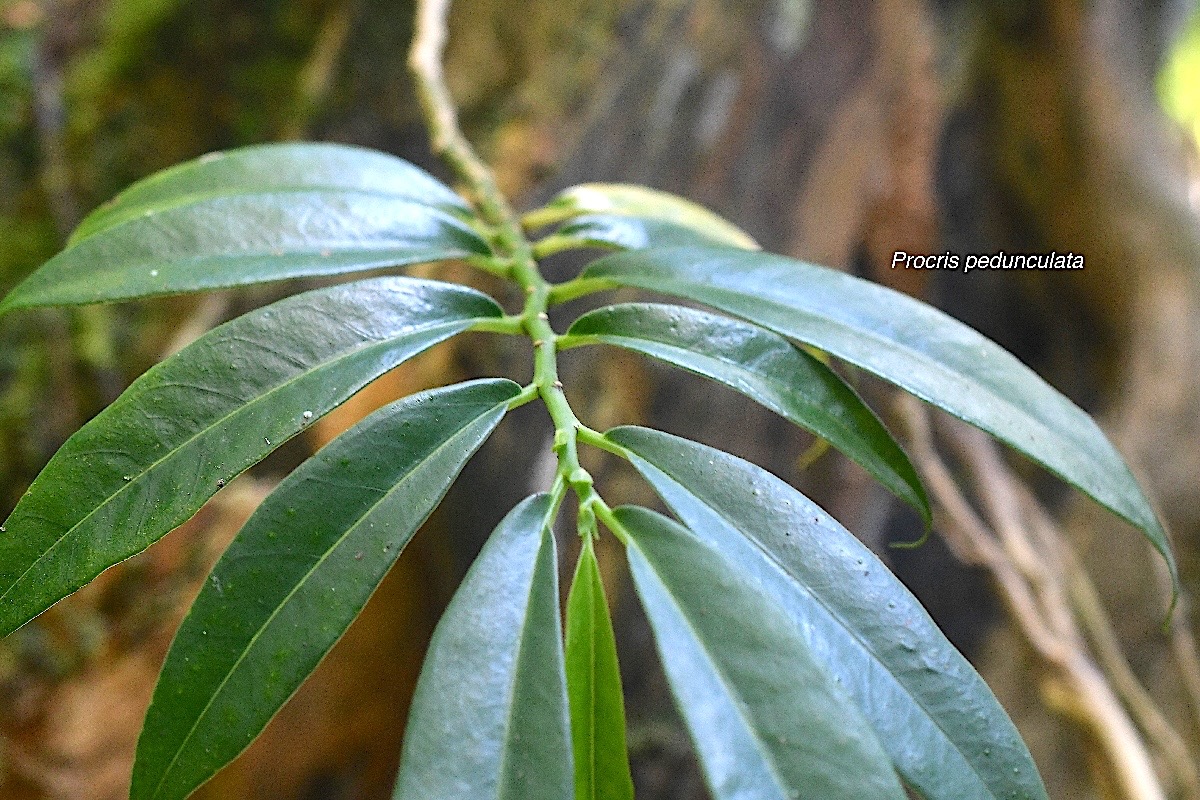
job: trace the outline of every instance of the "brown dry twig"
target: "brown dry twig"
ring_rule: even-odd
[[[449,166],[471,194],[482,218],[490,224],[500,227],[516,223],[516,216],[499,190],[492,172],[475,151],[459,127],[455,105],[447,87],[442,64],[446,42],[450,0],[420,0],[416,13],[416,28],[409,56],[409,65],[431,137],[431,150]]]
[[[915,461],[941,514],[941,529],[953,551],[964,560],[989,569],[1017,626],[1051,673],[1043,691],[1048,703],[1078,720],[1092,732],[1124,796],[1136,800],[1162,800],[1168,796],[1154,768],[1151,750],[1158,756],[1172,791],[1187,797],[1200,797],[1200,782],[1188,747],[1129,668],[1096,592],[1063,533],[1022,482],[1008,469],[991,439],[979,431],[948,417],[938,417],[937,428],[967,471],[970,484],[979,499],[984,519],[974,510],[934,443],[934,433],[927,410],[916,399],[904,396],[898,402]]]

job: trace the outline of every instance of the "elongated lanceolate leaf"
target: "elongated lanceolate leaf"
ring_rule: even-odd
[[[800,797],[827,800],[903,800],[905,794],[879,741],[862,715],[811,652],[796,622],[783,612],[768,591],[742,572],[741,566],[676,523],[645,509],[621,508],[615,516],[628,542],[628,554],[637,590],[651,624],[666,673],[690,731],[714,800],[793,800]]]
[[[283,143],[252,146],[209,154],[162,171],[137,182],[87,216],[72,235],[70,245],[124,222],[165,209],[195,204],[215,197],[288,191],[357,191],[401,201],[418,203],[460,213],[468,211],[465,202],[447,186],[412,164],[389,154],[358,147],[327,143]]]
[[[742,322],[683,307],[653,304],[625,304],[604,307],[578,318],[560,343],[560,348],[600,342],[639,352],[720,382],[744,394],[791,421],[819,435],[868,470],[892,492],[918,511],[928,524],[931,514],[926,494],[913,466],[875,414],[833,370],[776,334]]]
[[[645,428],[622,427],[605,435],[628,451],[634,465],[687,527],[769,594],[801,630],[811,652],[848,694],[873,727],[903,778],[930,800],[1045,800],[1046,792],[1020,735],[980,676],[945,638],[918,602],[870,551],[815,504],[781,480],[752,464],[704,445]]]
[[[144,214],[89,236],[51,259],[0,301],[0,313],[20,307],[82,304],[238,286],[306,276],[330,275],[488,253],[487,245],[463,223],[437,208],[356,190],[306,190],[220,196]]]
[[[503,312],[489,297],[470,289],[440,282],[392,277],[321,289],[292,297],[218,327],[141,377],[115,402],[71,437],[51,460],[0,530],[0,635],[8,634],[113,564],[136,553],[191,517],[220,487],[387,370],[482,319],[498,317]]]
[[[539,227],[584,217],[590,221],[578,220],[578,227],[560,230],[562,235],[579,235],[588,230],[602,242],[629,247],[639,246],[626,243],[647,238],[644,233],[639,233],[639,224],[645,224],[645,231],[666,232],[670,237],[670,226],[717,244],[754,250],[758,249],[757,243],[741,229],[703,206],[673,194],[636,185],[595,183],[578,185],[563,191],[544,207],[528,214],[524,221],[528,227]]]
[[[395,800],[571,800],[573,772],[559,609],[554,539],[549,527],[552,505],[547,494],[528,498],[511,511],[492,534],[437,627],[417,687],[408,721]]]
[[[465,463],[497,425],[520,387],[507,380],[482,380],[431,391],[398,401],[372,414],[299,467],[259,507],[218,562],[177,633],[161,673],[138,745],[130,800],[181,800],[249,745],[353,621],[417,529],[437,505]]]
[[[575,800],[633,800],[633,786],[628,759],[625,734],[625,716],[615,640],[598,564],[590,536],[585,538],[568,599],[566,622],[566,671],[572,723],[572,736],[575,767]]]
[[[1123,459],[1092,419],[1009,353],[959,321],[908,296],[849,275],[780,256],[721,248],[690,247],[657,249],[615,254],[592,263],[582,275],[600,285],[627,285],[684,297],[710,305],[831,353],[905,389],[924,400],[988,432],[1039,463],[1140,529],[1165,559],[1177,586],[1177,570],[1165,532]]]

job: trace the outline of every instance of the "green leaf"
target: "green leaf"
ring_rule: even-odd
[[[433,206],[449,212],[467,212],[466,203],[444,184],[410,163],[385,153],[357,147],[327,143],[282,143],[251,146],[228,151],[211,153],[154,174],[136,183],[88,215],[72,235],[69,245],[141,216],[220,197],[288,191],[357,191],[391,199]]]
[[[191,517],[220,487],[380,375],[418,353],[482,320],[503,315],[493,300],[474,290],[442,282],[390,277],[322,289],[291,297],[218,327],[142,376],[115,402],[67,440],[32,485],[0,530],[0,634],[6,635],[109,567],[136,553]]]
[[[661,659],[689,729],[715,800],[792,800],[799,797],[827,800],[902,800],[906,797],[881,745],[866,721],[815,657],[796,622],[781,610],[775,598],[711,545],[675,523],[646,509],[622,508],[615,511],[616,532],[627,539],[629,559],[638,592],[653,628]]]
[[[1013,356],[972,329],[932,307],[890,289],[838,272],[781,256],[719,248],[688,247],[659,249],[613,254],[590,264],[581,277],[594,286],[630,286],[685,297],[717,308],[816,347],[906,389],[919,398],[985,430],[1042,465],[1141,530],[1166,561],[1177,587],[1177,569],[1165,531],[1121,456],[1090,417]]]
[[[759,248],[758,244],[741,229],[701,205],[672,194],[637,185],[596,183],[578,185],[563,191],[544,207],[528,214],[523,221],[527,228],[535,228],[587,216],[571,235],[598,237],[598,241],[632,247],[637,245],[622,243],[646,238],[639,230],[639,223],[644,223],[647,231],[668,230],[655,223],[665,223],[717,244],[754,250]],[[558,234],[567,235],[569,230],[563,228]]]
[[[744,394],[787,419],[819,435],[854,460],[921,515],[928,525],[931,517],[927,496],[912,464],[874,413],[833,370],[776,334],[748,324],[688,308],[654,304],[625,304],[604,307],[578,318],[560,343],[560,348],[601,342],[639,352],[720,382]]]
[[[575,800],[633,800],[634,795],[625,737],[625,717],[615,638],[591,537],[586,535],[568,599],[566,619],[566,667],[575,769]]]
[[[557,242],[569,243],[571,247],[591,247],[609,249],[636,250],[656,246],[674,246],[700,244],[739,246],[729,241],[721,228],[698,228],[660,219],[649,219],[629,216],[591,214],[574,218],[555,231],[552,238]]]
[[[524,500],[500,523],[467,575],[437,627],[419,679],[407,727],[395,797],[402,800],[571,800],[573,769],[559,609],[554,537],[549,527],[554,508],[548,495],[538,495]]]
[[[809,499],[761,468],[725,453],[688,440],[644,428],[621,427],[605,435],[629,453],[632,462],[684,524],[768,593],[799,628],[825,671],[832,673],[873,727],[903,778],[930,800],[1045,800],[1046,794],[1034,764],[1015,727],[980,676],[949,643],[919,603],[866,547]]]
[[[250,518],[216,566],[177,633],[165,663],[138,743],[130,800],[181,800],[249,745],[353,621],[421,523],[429,516],[465,463],[497,425],[520,387],[507,380],[483,380],[456,385],[403,399],[370,415],[291,473]]]
[[[144,180],[86,218],[66,249],[27,278],[0,302],[0,313],[23,307],[93,303],[238,286],[299,277],[330,275],[490,253],[487,244],[460,218],[462,203],[449,189],[412,165],[384,154],[334,145],[281,145],[252,148],[201,158]]]

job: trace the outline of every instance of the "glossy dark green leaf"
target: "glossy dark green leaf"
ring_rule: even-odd
[[[305,276],[330,275],[489,253],[488,245],[459,216],[462,202],[446,187],[412,165],[384,154],[333,145],[278,145],[212,155],[145,179],[87,218],[67,248],[27,278],[0,302],[0,314],[21,307],[92,303],[237,286]]]
[[[810,649],[870,722],[903,778],[930,800],[1045,800],[1046,794],[1031,757],[1014,726],[980,676],[949,643],[919,603],[867,548],[810,500],[763,469],[725,453],[685,439],[642,428],[627,427],[611,430],[606,437],[628,450],[633,464],[689,529],[732,562],[748,580],[754,580],[801,629]]]
[[[920,513],[928,525],[931,517],[927,496],[912,464],[873,412],[833,370],[776,334],[742,322],[683,307],[653,304],[627,304],[604,307],[578,318],[559,345],[564,348],[601,342],[639,352],[720,382],[744,394],[791,421],[819,435],[868,470],[890,490]]]
[[[140,551],[191,516],[220,487],[387,370],[478,321],[503,314],[493,300],[474,290],[439,282],[394,277],[371,280],[307,292],[253,312],[217,328],[142,376],[114,403],[71,437],[51,460],[0,530],[0,634],[8,634],[113,564]]]
[[[395,796],[397,800],[571,800],[573,771],[559,608],[554,536],[549,528],[552,505],[548,495],[537,495],[520,503],[493,532],[437,627],[417,687],[407,727]]]
[[[509,381],[484,379],[408,397],[372,414],[299,467],[259,507],[218,562],[177,633],[161,673],[138,746],[130,800],[181,800],[249,745],[354,620],[401,551],[438,503],[465,463],[497,425],[520,387]]]
[[[71,237],[71,246],[97,233],[141,216],[224,196],[291,191],[354,191],[437,207],[450,212],[467,212],[466,203],[447,186],[407,161],[378,151],[333,143],[283,143],[252,146],[209,154],[162,171],[137,182],[85,217]]]
[[[678,524],[645,509],[621,508],[614,514],[628,541],[628,556],[639,595],[653,629],[661,659],[689,729],[715,800],[793,800],[800,797],[827,800],[903,800],[906,796],[878,739],[844,691],[815,657],[797,622],[783,611],[777,600],[734,561]]]
[[[625,716],[615,639],[600,573],[591,538],[586,536],[568,598],[566,620],[566,667],[575,769],[575,800],[633,800],[634,795],[625,737]]]
[[[558,232],[563,235],[596,236],[596,243],[606,243],[629,247],[646,246],[631,243],[648,240],[647,232],[658,231],[670,236],[681,236],[680,231],[687,231],[691,238],[699,237],[717,244],[756,250],[759,246],[750,236],[733,224],[702,206],[679,196],[637,185],[596,183],[575,186],[563,191],[544,207],[528,214],[524,221],[528,227],[539,227],[569,220],[578,220],[574,227],[568,226]]]
[[[609,255],[591,264],[582,275],[596,286],[633,286],[688,298],[710,305],[821,349],[900,386],[916,396],[988,432],[1045,467],[1140,529],[1165,559],[1178,586],[1176,566],[1164,529],[1125,462],[1093,420],[1009,353],[959,321],[908,296],[846,274],[780,256],[721,248],[690,247],[657,249]]]

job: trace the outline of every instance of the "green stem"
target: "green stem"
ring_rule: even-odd
[[[555,285],[551,289],[549,299],[549,306],[557,305],[596,292],[617,288],[616,284],[606,279],[578,277],[572,280]]]
[[[548,205],[526,213],[522,219],[522,227],[528,231],[533,231],[562,222],[569,218],[572,212],[569,208],[558,207],[553,201]]]
[[[536,385],[532,384],[524,387],[520,393],[507,403],[506,407],[509,412],[524,405],[536,399],[540,396]]]
[[[577,238],[555,234],[552,234],[534,243],[533,248],[535,257],[540,260],[558,253],[587,246],[587,242]]]
[[[567,485],[578,495],[581,507],[590,509],[580,517],[581,527],[589,523],[586,518],[597,499],[591,475],[579,464],[577,434],[582,427],[566,399],[558,374],[557,359],[559,337],[549,324],[547,313],[553,289],[539,271],[533,248],[522,227],[521,222],[499,190],[493,174],[459,129],[454,103],[447,88],[441,62],[445,44],[450,0],[420,0],[417,7],[416,26],[409,62],[431,136],[432,149],[454,171],[470,195],[481,220],[492,228],[491,240],[495,258],[487,260],[490,271],[507,276],[524,290],[526,301],[521,315],[514,320],[503,319],[479,324],[476,329],[510,333],[518,327],[534,341],[534,382],[513,401],[518,404],[530,401],[533,392],[544,401],[555,428],[553,448],[559,462],[551,493],[560,501]]]
[[[512,335],[524,335],[523,317],[518,315],[507,315],[500,318],[479,320],[468,329],[473,332],[482,332]]]
[[[597,495],[588,505],[591,512],[624,544],[628,545],[630,537],[623,525],[617,520],[613,511],[602,498]]]
[[[557,357],[559,337],[549,323],[547,313],[550,286],[539,272],[528,242],[523,240],[514,258],[512,276],[526,291],[527,301],[522,315],[523,327],[534,343],[534,383],[537,387],[555,427],[553,448],[558,459],[558,474],[563,476],[583,502],[594,494],[591,476],[579,463],[577,438],[578,432],[583,427],[571,408],[558,375]]]
[[[481,256],[477,255],[468,257],[464,260],[471,266],[498,277],[509,278],[508,264],[500,261],[493,255]],[[486,239],[491,236],[491,228],[477,221],[473,226],[482,237]]]
[[[608,439],[601,433],[585,426],[580,429],[577,433],[577,439],[582,442],[610,453],[628,461],[631,456],[630,452],[626,449]]]

